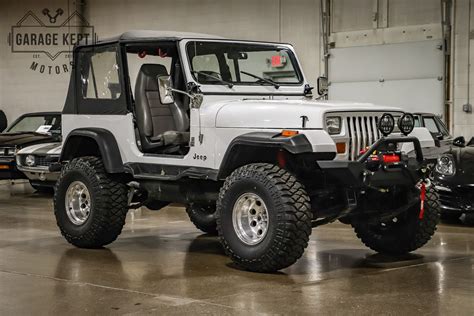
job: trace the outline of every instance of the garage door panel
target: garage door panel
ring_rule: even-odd
[[[368,102],[383,105],[398,106],[409,112],[432,112],[441,115],[443,114],[442,102],[443,98],[443,81],[433,78],[426,79],[402,80],[387,81],[382,83],[377,81],[365,82],[358,82],[336,83],[332,82],[329,88],[329,94],[333,100],[338,100]]]
[[[443,51],[439,48],[442,42],[438,40],[428,41],[355,47],[339,48],[331,49],[329,63],[329,72],[331,82],[374,81],[378,81],[379,79],[390,80],[427,78],[436,78],[443,75]]]

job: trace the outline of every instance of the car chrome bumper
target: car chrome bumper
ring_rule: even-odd
[[[49,167],[43,166],[34,167],[18,166],[18,169],[25,174],[28,179],[34,181],[50,182],[54,182],[58,179],[59,175],[59,172],[51,172],[49,171]]]

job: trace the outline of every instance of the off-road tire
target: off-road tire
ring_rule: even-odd
[[[126,185],[111,178],[106,172],[101,159],[96,157],[82,157],[73,159],[63,168],[55,187],[54,204],[54,211],[58,227],[66,240],[70,243],[81,248],[99,248],[113,242],[120,234],[125,223],[126,216],[128,209],[127,189]],[[82,181],[87,187],[91,196],[91,209],[90,214],[86,221],[80,226],[73,224],[67,215],[65,204],[65,194],[70,184],[75,181]]]
[[[220,240],[227,255],[239,266],[250,271],[261,272],[273,272],[288,267],[297,261],[303,254],[307,246],[312,229],[311,223],[312,217],[310,206],[310,200],[302,184],[289,172],[274,165],[266,163],[257,163],[243,166],[235,170],[226,180],[219,193],[216,216],[217,222],[217,228]],[[240,196],[246,193],[258,194],[267,206],[269,220],[268,231],[261,242],[253,246],[243,243],[237,235],[232,220],[234,205]]]
[[[419,218],[421,204],[417,203],[403,214],[399,216],[405,218],[399,224],[386,231],[380,231],[379,225],[361,221],[352,222],[352,225],[359,239],[368,247],[377,252],[390,255],[401,255],[406,254],[419,248],[426,244],[431,238],[435,232],[440,218],[440,207],[437,193],[433,190],[427,190],[426,195],[424,215],[422,219]]]
[[[217,227],[215,213],[216,211],[215,206],[204,206],[197,204],[191,204],[186,207],[186,211],[191,221],[195,226],[197,228],[203,232],[212,235],[217,235]]]

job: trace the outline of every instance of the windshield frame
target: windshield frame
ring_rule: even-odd
[[[23,120],[30,117],[40,117],[53,116],[57,116],[62,121],[61,113],[32,113],[30,114],[26,114],[22,115],[12,122],[3,133],[7,134],[8,133],[33,133],[37,131],[11,131],[15,126]],[[57,131],[59,132],[63,131],[62,130],[62,122],[61,121],[60,129]],[[50,131],[44,135],[51,134],[51,131]]]
[[[286,52],[293,67],[298,82],[285,82],[275,81],[275,84],[281,87],[300,87],[305,84],[306,80],[299,61],[295,52],[292,46],[288,44],[274,43],[268,42],[248,41],[226,40],[204,39],[187,39],[183,47],[183,52],[186,56],[187,67],[186,72],[188,72],[194,82],[199,85],[212,87],[215,86],[226,86],[226,84],[220,82],[210,83],[203,83],[199,82],[196,76],[193,72],[191,56],[188,53],[188,47],[195,42],[223,43],[260,46],[264,48],[268,48],[276,50],[282,50]],[[269,83],[262,84],[257,81],[243,81],[245,82],[228,81],[235,87],[270,87],[276,90],[279,89]]]

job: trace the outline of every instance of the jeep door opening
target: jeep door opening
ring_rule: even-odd
[[[143,206],[156,211],[173,202],[183,203],[192,222],[204,232],[217,235],[230,258],[240,266],[251,271],[268,272],[288,267],[303,255],[313,227],[339,220],[353,226],[358,236],[368,247],[382,253],[403,254],[422,247],[434,234],[439,216],[438,198],[427,181],[429,170],[426,166],[412,116],[396,108],[349,102],[314,101],[292,46],[287,44],[230,40],[202,34],[148,31],[133,31],[89,45],[80,45],[74,48],[74,65],[63,115],[63,147],[60,159],[62,170],[56,186],[54,201],[55,216],[62,235],[73,245],[86,248],[98,248],[113,242],[120,234],[129,209]],[[404,154],[409,146],[416,154],[415,158]]]

